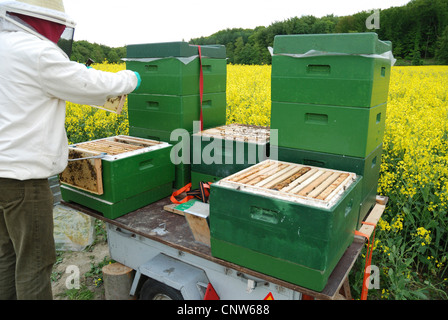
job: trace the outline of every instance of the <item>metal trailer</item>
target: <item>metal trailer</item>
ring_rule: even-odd
[[[166,198],[113,220],[106,218],[101,214],[79,204],[63,202],[63,204],[106,222],[110,254],[112,259],[135,270],[133,282],[129,294],[140,299],[154,299],[199,300],[210,298],[218,298],[222,300],[261,300],[265,299],[284,300],[319,299],[327,300],[340,299],[351,299],[350,289],[348,283],[348,275],[366,242],[366,237],[355,236],[354,241],[346,251],[330,276],[324,291],[318,292],[246,268],[211,256],[210,247],[195,240],[184,216],[166,211],[164,207],[172,203]],[[377,202],[365,220],[376,225],[384,211],[387,198],[377,197]],[[374,231],[372,225],[363,225],[359,231],[368,236]]]

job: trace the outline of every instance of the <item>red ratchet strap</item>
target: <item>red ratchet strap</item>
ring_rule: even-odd
[[[179,201],[175,198],[175,197],[183,193],[184,192],[190,191],[191,189],[192,184],[190,183],[188,184],[182,188],[176,191],[172,194],[170,199],[173,203],[178,204],[184,203],[194,198],[194,196],[188,196],[188,195],[183,199]]]
[[[372,257],[372,253],[374,245],[375,232],[376,228],[376,224],[371,223],[367,222],[362,222],[362,224],[369,225],[373,226],[374,228],[372,235],[372,239],[370,241],[368,236],[365,234],[358,231],[355,231],[355,235],[362,236],[366,238],[368,242],[367,244],[366,259],[362,287],[361,296],[361,300],[367,300],[368,288],[367,280],[370,275],[370,269]]]
[[[203,72],[202,63],[201,46],[198,46],[198,50],[200,67],[199,87],[200,99],[200,130],[203,131]]]
[[[188,184],[182,188],[174,192],[171,196],[171,201],[176,204],[181,204],[186,202],[194,198],[196,198],[200,200],[205,203],[209,202],[208,201],[209,196],[210,192],[210,182],[202,182],[202,180],[199,184],[199,189],[191,190],[192,183]],[[175,198],[177,196],[183,193],[184,192],[186,192],[186,197],[180,201]]]

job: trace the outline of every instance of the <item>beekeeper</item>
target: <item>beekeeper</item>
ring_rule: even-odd
[[[55,251],[53,235],[53,198],[47,178],[63,171],[67,164],[68,146],[65,128],[65,101],[90,105],[103,105],[107,99],[129,93],[136,89],[140,80],[138,74],[131,71],[109,73],[90,69],[79,63],[69,61],[69,57],[62,49],[70,52],[75,24],[65,13],[62,0],[19,0],[0,2],[0,299],[52,299],[50,276],[55,259]]]

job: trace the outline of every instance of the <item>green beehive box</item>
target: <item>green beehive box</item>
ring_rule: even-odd
[[[274,41],[273,54],[304,54],[312,50],[331,53],[354,54],[362,54],[366,55],[381,54],[392,50],[391,41],[380,41],[377,34],[373,32],[367,32],[363,33],[316,34],[286,35],[279,35],[275,36]]]
[[[111,219],[115,219],[166,197],[172,194],[173,183],[169,182],[146,191],[132,196],[114,203],[102,200],[98,197],[93,197],[90,195],[75,188],[65,185],[61,185],[61,194],[65,202],[73,202],[78,203],[99,212],[103,214],[104,217]]]
[[[365,158],[383,142],[387,103],[370,108],[362,108],[290,103],[272,102],[271,108],[271,129],[278,130],[278,146],[347,156]]]
[[[387,102],[391,67],[391,61],[389,56],[379,56],[392,50],[389,42],[379,41],[375,33],[355,34],[303,35],[276,36],[274,42],[274,55],[272,59],[272,101],[360,107],[372,107]],[[318,52],[310,55],[311,49]]]
[[[198,57],[190,61],[183,61],[178,58],[170,57],[146,61],[126,60],[126,69],[139,72],[142,80],[141,86],[134,92],[137,94],[152,94],[175,95],[198,95],[200,92],[199,79],[200,81],[200,62]],[[225,59],[220,59],[202,58],[203,82],[203,93],[226,92],[227,65]]]
[[[173,145],[172,154],[173,152],[173,159],[171,159],[175,167],[175,178],[173,184],[174,188],[178,189],[191,182],[191,165],[188,161],[190,160],[188,152],[185,159],[183,159],[184,155],[184,150],[190,150],[191,131],[190,133],[184,129],[177,131],[156,130],[152,129],[136,127],[130,126],[129,131],[132,136],[167,142]]]
[[[191,171],[191,180],[192,186],[191,188],[192,190],[200,188],[199,187],[199,183],[202,182],[208,182],[213,183],[217,182],[223,178],[225,177],[221,177],[202,173],[193,171]]]
[[[268,127],[239,124],[231,124],[223,126],[215,127],[196,133],[192,135],[191,151],[192,171],[219,177],[225,177],[242,170],[250,166],[265,160],[268,158],[269,154],[270,131]]]
[[[360,227],[360,222],[364,219],[368,212],[372,209],[376,202],[377,189],[381,166],[382,144],[381,144],[365,158],[358,158],[345,156],[305,150],[286,148],[275,146],[271,146],[271,154],[275,155],[279,161],[283,161],[332,169],[344,171],[353,172],[363,177],[361,193],[361,204],[359,217],[358,228]]]
[[[174,177],[174,166],[170,160],[170,152],[172,148],[171,144],[125,136],[118,136],[78,144],[70,146],[70,150],[78,150],[104,153],[100,161],[101,165],[100,170],[87,176],[80,166],[78,161],[73,161],[61,175],[61,191],[62,197],[65,201],[73,201],[91,208],[104,214],[104,216],[112,219],[167,196],[171,194]],[[95,190],[87,189],[84,180],[91,181],[92,177],[97,180],[97,184],[102,187]],[[62,179],[66,175],[68,179]],[[80,178],[69,178],[72,176]],[[123,139],[127,142],[122,143]]]
[[[322,291],[326,284],[329,276],[347,248],[353,241],[355,228],[358,220],[359,206],[361,199],[361,177],[356,174],[289,163],[268,160],[225,178],[211,185],[210,208],[211,251],[214,256],[313,290]],[[310,169],[297,178],[291,178],[298,173],[306,168]],[[305,192],[308,187],[312,189],[305,195],[296,194]],[[327,194],[322,199],[318,199],[323,193]],[[276,166],[278,171],[272,171]]]
[[[199,121],[201,108],[199,95],[178,96],[147,94],[130,94],[128,100],[128,114],[130,126],[163,131],[171,131],[177,129],[185,129],[191,132],[194,128],[194,121]],[[221,92],[217,93],[203,94],[202,110],[203,114],[203,124],[205,128],[208,128],[224,124],[226,120],[226,92]]]
[[[195,56],[199,54],[198,46],[189,44],[186,42],[163,42],[159,43],[137,44],[127,45],[127,58],[153,58],[176,57],[188,57]],[[201,54],[203,57],[226,59],[226,47],[223,45],[201,45]]]
[[[176,144],[180,139],[177,133],[178,131],[180,135],[185,134],[191,135],[192,132],[185,130],[187,129],[182,129],[179,131],[157,130],[149,128],[130,125],[129,130],[130,135],[147,139],[158,141],[167,142],[172,144]],[[173,137],[173,140],[170,138]]]

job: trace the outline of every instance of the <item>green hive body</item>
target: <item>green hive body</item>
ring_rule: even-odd
[[[377,33],[368,33],[297,35],[275,36],[272,63],[272,87],[271,130],[278,130],[278,141],[276,146],[279,160],[301,163],[311,162],[318,166],[354,172],[363,176],[362,197],[359,218],[359,224],[375,203],[381,159],[381,152],[384,135],[390,77],[392,44],[388,41],[378,40]]]
[[[128,107],[130,134],[139,137],[163,141],[175,144],[170,138],[172,132],[177,129],[184,129],[190,137],[195,128],[193,122],[200,120],[200,75],[202,69],[203,79],[203,95],[202,99],[203,129],[224,125],[226,121],[226,88],[227,66],[225,46],[219,45],[201,46],[201,60],[199,56],[198,46],[192,45],[185,42],[167,42],[165,43],[137,44],[128,46],[126,63],[127,69],[139,72],[142,79],[142,86],[129,96]],[[181,163],[175,165],[175,178],[174,187],[179,189],[191,181],[191,167],[189,163]]]
[[[168,196],[172,193],[172,183],[174,179],[174,166],[170,160],[171,145],[162,143],[161,147],[151,148],[145,152],[140,152],[124,154],[114,159],[114,156],[106,156],[101,160],[102,166],[102,179],[104,192],[100,195],[79,189],[70,185],[62,185],[61,190],[62,198],[66,201],[71,201],[82,204],[90,208],[100,212],[107,218],[113,219]]]
[[[191,61],[185,62],[176,58],[161,58],[148,62],[132,61],[126,61],[127,69],[139,72],[142,79],[142,83],[139,89],[134,92],[137,94],[155,94],[178,95],[199,95],[199,77],[200,63],[199,58],[195,58]],[[202,63],[204,81],[203,92],[208,93],[225,92],[226,88],[226,59],[217,59],[203,58]]]
[[[273,101],[271,112],[272,116],[271,129],[278,129],[278,146],[292,148],[336,154],[354,157],[365,158],[383,142],[386,114],[386,103],[370,108],[362,108],[339,106],[318,105],[295,103],[285,103]]]
[[[266,127],[236,124],[229,124],[231,125],[222,126],[203,131],[192,135],[191,146],[191,162],[192,178],[198,179],[201,176],[210,178],[210,182],[216,181],[220,178],[226,177],[253,165],[265,160],[269,157],[270,139],[270,130]]]
[[[282,198],[272,191],[264,192],[259,188],[251,188],[242,183],[237,188],[226,182],[232,179],[233,175],[211,185],[210,206],[211,253],[215,256],[314,290],[321,291],[333,269],[353,240],[354,232],[358,219],[359,207],[361,199],[361,185],[362,177],[357,177],[336,202],[328,207],[322,207],[305,202],[289,200]],[[243,170],[235,175],[243,174]]]

